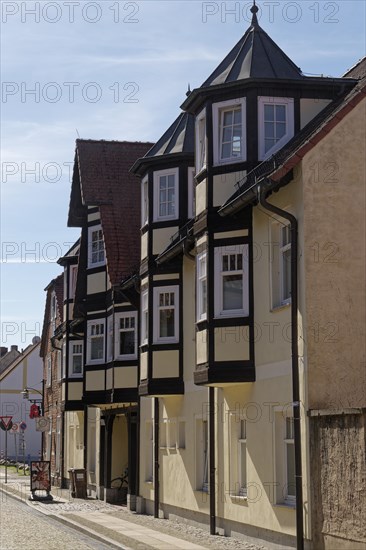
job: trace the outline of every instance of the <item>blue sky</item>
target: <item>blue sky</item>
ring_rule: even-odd
[[[41,331],[45,297],[44,288],[61,271],[55,260],[78,238],[78,230],[66,228],[70,188],[70,175],[76,138],[156,141],[177,116],[189,82],[192,89],[202,83],[244,33],[249,25],[251,1],[235,2],[166,1],[147,0],[139,2],[107,1],[91,2],[81,1],[1,2],[1,72],[2,86],[1,169],[1,345],[17,344],[23,349]],[[307,74],[340,76],[365,53],[365,4],[363,0],[329,1],[258,1],[260,24],[297,65]]]

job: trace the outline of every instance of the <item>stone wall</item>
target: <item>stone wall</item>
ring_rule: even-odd
[[[365,458],[366,426],[366,409],[358,414],[335,414],[324,416],[312,416],[310,420],[310,447],[312,471],[311,481],[312,505],[312,522],[313,548],[317,550],[329,549],[356,550],[366,549],[366,462]]]

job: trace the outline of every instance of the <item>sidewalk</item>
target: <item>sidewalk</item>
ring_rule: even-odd
[[[150,516],[138,515],[121,506],[108,504],[96,499],[73,499],[68,489],[60,489],[53,487],[51,493],[53,497],[53,502],[45,502],[29,501],[30,489],[30,478],[8,473],[8,484],[4,483],[5,474],[2,468],[0,474],[0,489],[41,512],[90,536],[107,544],[112,548],[130,550],[205,550],[209,549],[224,550],[267,550],[263,546],[231,538],[218,536],[210,536],[206,531],[180,523],[162,519],[155,519]]]

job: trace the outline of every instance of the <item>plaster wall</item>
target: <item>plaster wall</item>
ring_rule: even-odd
[[[366,175],[365,156],[366,100],[362,101],[313,149],[305,156],[303,163],[305,255],[306,259],[306,275],[309,388],[309,409],[339,409],[343,407],[366,407],[366,374],[365,361],[366,339],[366,312],[365,308],[366,288],[366,264],[365,260],[366,238],[366,192],[365,187]]]

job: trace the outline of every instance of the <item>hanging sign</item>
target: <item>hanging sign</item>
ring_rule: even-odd
[[[50,422],[48,418],[42,417],[38,417],[40,418],[36,418],[35,421],[36,431],[43,432],[47,432],[49,429]]]

